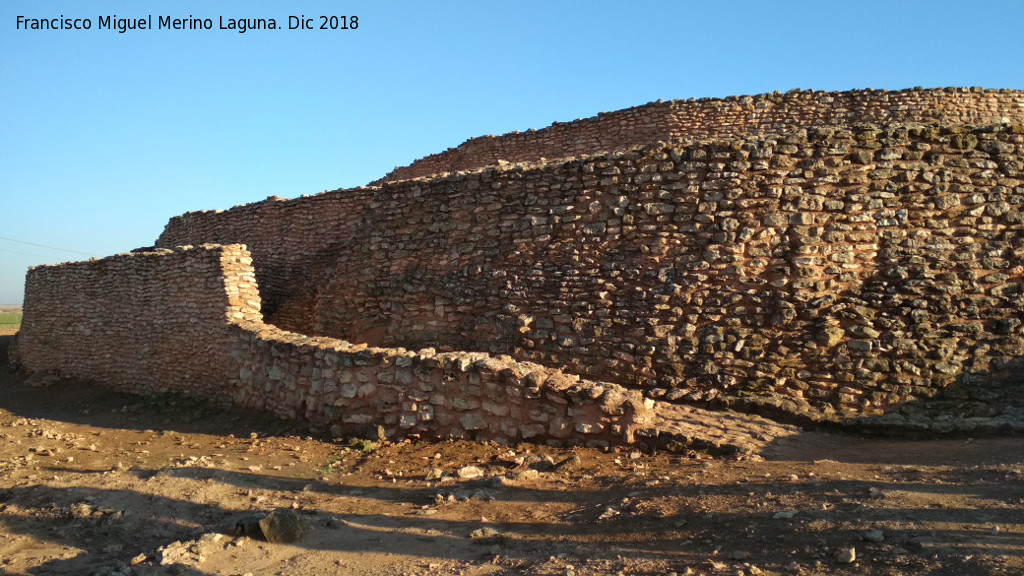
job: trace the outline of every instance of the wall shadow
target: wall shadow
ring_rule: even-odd
[[[309,423],[282,419],[270,414],[244,410],[237,407],[173,393],[167,393],[154,396],[144,396],[112,390],[94,383],[71,379],[62,379],[44,388],[31,387],[23,374],[11,370],[7,363],[6,347],[11,338],[0,336],[0,408],[29,419],[50,419],[75,424],[115,429],[142,430],[156,429],[183,433],[223,435],[257,433],[261,436],[320,434]],[[57,401],[40,402],[40,395]]]

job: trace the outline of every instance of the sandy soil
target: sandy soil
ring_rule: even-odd
[[[144,399],[72,381],[34,389],[0,362],[0,574],[269,575],[316,574],[395,575],[489,574],[570,575],[613,574],[801,575],[1024,574],[1024,443],[1020,437],[928,440],[880,440],[809,431],[769,446],[762,457],[717,457],[699,452],[646,454],[630,450],[555,449],[538,445],[500,446],[458,442],[428,443],[316,438],[292,424],[172,396]],[[289,510],[306,529],[295,543],[269,543],[256,532],[236,533],[252,514]],[[0,359],[6,358],[6,338],[0,337]]]

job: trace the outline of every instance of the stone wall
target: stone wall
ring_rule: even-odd
[[[223,380],[223,362],[229,351],[228,323],[233,320],[259,318],[259,298],[248,253],[240,248],[201,247],[115,256],[103,259],[32,268],[27,275],[23,321],[16,340],[19,363],[28,371],[98,381],[121,390],[150,394],[172,390],[207,397],[211,383]]]
[[[317,254],[330,250],[340,242],[348,240],[365,204],[373,195],[365,188],[332,192],[289,200],[277,197],[227,210],[193,212],[172,218],[155,244],[163,248],[196,244],[246,244],[254,257],[260,264],[257,268],[257,279],[263,299],[263,312],[270,314],[276,311],[282,301],[294,294],[306,281],[309,273],[314,268]]]
[[[206,344],[229,360],[225,377],[235,401],[339,427],[356,426],[378,413],[395,432],[522,438],[540,428],[505,430],[500,422],[540,425],[530,397],[505,391],[510,413],[504,421],[477,397],[449,402],[456,389],[498,395],[508,379],[538,394],[529,374],[558,374],[551,382],[580,381],[584,394],[554,390],[571,407],[609,386],[640,410],[635,392],[675,402],[724,404],[815,419],[872,418],[891,423],[896,407],[927,405],[960,417],[1024,414],[1024,307],[1024,122],[1019,124],[1022,92],[958,90],[827,93],[813,92],[651,105],[575,123],[551,141],[559,126],[525,136],[523,148],[555,158],[570,140],[601,148],[662,133],[659,115],[678,111],[689,141],[654,142],[613,152],[434,175],[290,200],[273,199],[224,211],[191,213],[172,219],[157,244],[248,243],[269,323],[245,316]],[[615,419],[598,421],[594,407],[572,411],[584,415],[581,440],[602,442],[628,435]],[[109,278],[63,281],[63,271],[26,289],[49,303],[35,310],[43,316],[65,285],[116,284]],[[66,364],[83,352],[55,321],[25,340],[71,347]],[[159,308],[117,318],[146,325],[166,316]],[[473,412],[489,424],[487,429],[468,429],[462,419]],[[969,128],[963,120],[997,118],[1012,122]],[[795,125],[821,124],[771,135],[750,133]],[[444,404],[431,403],[425,420],[419,412],[437,389]],[[190,299],[190,279],[169,297]],[[842,123],[881,117],[887,124]],[[896,116],[926,121],[922,124],[890,121]],[[557,425],[546,436],[561,441]]]
[[[229,367],[233,401],[242,406],[272,411],[282,416],[326,424],[335,436],[383,425],[389,436],[410,436],[428,438],[468,438],[482,440],[580,443],[593,446],[636,443],[654,438],[653,403],[618,386],[588,381],[570,374],[502,356],[466,353],[438,353],[432,349],[411,351],[400,348],[375,348],[327,338],[310,338],[263,324],[243,323],[233,328]]]
[[[28,274],[24,320],[16,341],[15,359],[27,372],[91,380],[128,392],[146,394],[173,391],[306,420],[329,428],[336,436],[382,426],[388,435],[434,438],[460,437],[511,442],[521,440],[602,445],[652,441],[652,403],[618,386],[592,382],[548,368],[503,357],[465,353],[439,354],[433,350],[377,349],[328,338],[312,338],[263,324],[251,256],[243,245],[208,245],[115,256],[99,260],[33,268]]]
[[[472,138],[461,145],[416,161],[410,165],[396,169],[374,184],[496,165],[500,162],[524,162],[593,154],[660,141],[693,140],[779,133],[816,125],[850,125],[864,122],[877,123],[906,122],[980,125],[1024,121],[1024,91],[947,88],[943,89],[912,89],[899,91],[867,90],[842,92],[800,91],[736,97],[662,101],[566,123],[556,123],[544,129]]]
[[[659,144],[612,154],[530,166],[515,166],[382,185],[367,205],[350,241],[326,257],[294,299],[306,313],[290,316],[288,329],[386,346],[425,347],[504,354],[675,401],[761,404],[816,418],[840,414],[865,416],[941,393],[950,395],[964,414],[1017,402],[1013,360],[1024,355],[1021,300],[1024,247],[1024,136],[1011,127],[906,126],[806,129],[782,136],[674,145]]]

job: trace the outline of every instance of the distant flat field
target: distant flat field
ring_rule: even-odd
[[[22,318],[22,310],[20,306],[0,306],[0,335],[8,335],[16,333],[20,326]]]

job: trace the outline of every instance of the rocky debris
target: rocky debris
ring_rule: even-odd
[[[547,472],[554,469],[556,465],[554,458],[547,454],[541,455],[533,455],[523,460],[522,463],[526,465],[531,469],[538,472]]]
[[[540,477],[540,472],[535,469],[529,469],[513,471],[507,478],[514,482],[530,482],[538,480]]]
[[[494,500],[495,496],[491,491],[481,488],[477,489],[459,489],[447,494],[435,494],[434,504],[437,506],[458,502],[466,502],[472,500],[487,502]]]
[[[195,567],[205,560],[206,555],[218,547],[223,547],[222,543],[226,538],[223,534],[215,533],[206,533],[197,539],[186,541],[176,541],[161,547],[157,551],[158,563],[163,566],[174,565],[178,564]]]
[[[856,549],[852,547],[848,547],[850,548],[845,548],[836,553],[835,558],[838,563],[843,564],[851,564],[856,561],[857,556],[856,553]]]
[[[256,539],[265,539],[260,525],[260,521],[267,517],[267,513],[257,513],[245,517],[237,521],[234,527],[234,534],[237,536],[243,536]]]
[[[493,528],[489,527],[482,527],[471,532],[469,536],[473,539],[479,539],[492,538],[496,537],[500,535],[499,531]]]
[[[89,576],[131,576],[136,573],[132,568],[132,567],[122,562],[117,561],[93,571],[89,573]],[[6,573],[0,568],[0,576]]]
[[[191,468],[195,467],[202,468],[212,468],[216,466],[216,463],[208,456],[203,455],[201,456],[192,456],[182,459],[175,459],[170,463],[170,467],[175,468]]]
[[[708,410],[692,406],[682,406],[659,401],[654,407],[658,419],[657,428],[657,443],[668,448],[709,449],[719,453],[744,454],[758,454],[769,444],[783,438],[798,435],[798,427],[781,424],[760,416],[729,411]]]
[[[581,465],[582,461],[578,455],[574,454],[567,457],[554,465],[552,469],[554,471],[569,470]]]

